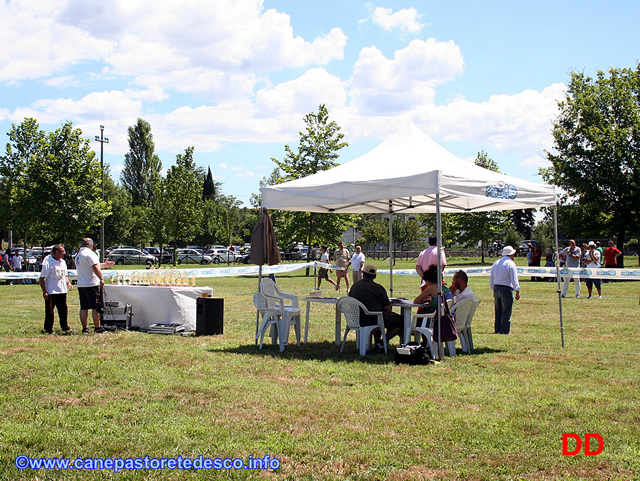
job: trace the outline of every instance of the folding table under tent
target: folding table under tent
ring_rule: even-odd
[[[480,167],[449,152],[425,134],[409,121],[405,126],[367,153],[343,164],[296,180],[261,188],[262,207],[282,210],[327,213],[369,213],[390,214],[390,239],[392,239],[393,213],[436,213],[438,249],[441,250],[441,213],[465,213],[550,207],[556,207],[555,186],[523,180]],[[392,242],[390,242],[390,290],[393,294],[393,275]],[[558,279],[558,292],[562,340],[563,347],[562,306]],[[556,249],[558,243],[556,226]]]

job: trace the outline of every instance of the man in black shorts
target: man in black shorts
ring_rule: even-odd
[[[99,290],[104,286],[104,281],[98,257],[95,251],[92,238],[86,238],[82,240],[81,248],[76,257],[76,264],[78,280],[78,288],[80,303],[80,318],[83,333],[89,333],[88,322],[88,312],[92,309],[92,316],[94,323],[94,332],[99,334],[107,331],[101,327],[97,301]]]
[[[330,283],[336,286],[336,283],[329,277],[328,273],[329,269],[321,267],[318,272],[318,290],[320,287],[322,279],[326,279]],[[329,256],[327,252],[327,245],[323,245],[321,248],[321,257],[320,262],[327,264],[329,264]]]
[[[349,295],[362,303],[370,311],[383,312],[384,323],[386,330],[386,336],[387,342],[395,336],[400,334],[404,325],[402,316],[396,313],[392,312],[392,307],[385,288],[381,285],[373,282],[377,275],[377,268],[373,265],[365,265],[362,270],[363,275],[363,279],[355,283],[351,288]],[[377,316],[366,316],[361,313],[360,322],[360,326],[367,326],[377,324]],[[384,346],[381,342],[381,335],[376,329],[373,333],[375,341],[375,347],[376,351],[384,350]]]

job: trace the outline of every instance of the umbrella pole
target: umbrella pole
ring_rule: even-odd
[[[441,344],[441,323],[443,295],[442,282],[441,251],[442,239],[441,213],[440,210],[440,198],[439,193],[436,193],[436,219],[437,241],[437,259],[436,263],[437,269],[437,279],[438,287],[436,308],[437,312],[438,337],[437,342],[438,358],[441,359],[444,353]]]
[[[559,259],[559,255],[557,255],[555,261],[556,267],[557,289],[559,304],[560,327],[561,335],[561,344],[564,349],[565,346],[564,336],[563,315],[563,305],[561,292],[560,273]],[[555,246],[555,251],[559,253],[558,225],[557,218],[557,203],[554,207],[554,224]]]
[[[390,287],[389,291],[390,293],[390,297],[393,297],[393,215],[392,200],[389,200],[389,257],[390,279]]]
[[[255,344],[257,347],[258,328],[259,330],[260,318],[259,311],[257,311],[256,314],[256,318],[255,339]],[[259,267],[259,277],[258,292],[260,292],[260,288],[262,276],[262,264],[260,264]]]

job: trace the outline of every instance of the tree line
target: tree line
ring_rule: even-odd
[[[102,202],[100,188],[100,163],[81,131],[68,122],[49,134],[40,129],[36,119],[28,118],[11,128],[5,154],[0,159],[0,224],[4,231],[12,231],[26,245],[57,242],[72,243],[89,234],[96,238],[101,218],[105,218],[105,246],[114,243],[137,245],[233,244],[248,242],[260,208],[260,193],[251,195],[252,208],[244,208],[234,196],[224,194],[212,175],[194,163],[194,147],[187,147],[162,177],[162,163],[156,153],[150,124],[142,119],[128,129],[129,146],[119,183],[105,175],[105,198]],[[563,189],[557,210],[560,238],[615,238],[621,251],[629,237],[640,232],[640,217],[637,200],[640,182],[640,63],[633,69],[610,69],[608,73],[599,71],[595,79],[574,71],[564,98],[558,102],[559,114],[552,124],[553,148],[547,155],[550,166],[539,170],[544,180]],[[532,210],[442,215],[444,243],[486,248],[497,237],[511,243],[524,238],[537,240],[543,245],[552,245],[553,233],[552,212],[546,209],[544,221],[535,224]],[[271,159],[277,167],[259,183],[261,187],[294,180],[338,165],[339,151],[348,145],[339,125],[330,119],[326,105],[320,105],[318,111],[307,114],[297,150],[285,145],[284,159]],[[298,241],[312,246],[335,245],[348,227],[353,227],[362,234],[362,244],[389,244],[387,221],[375,216],[275,211],[271,212],[279,243],[284,250]],[[394,219],[394,242],[400,246],[419,241],[435,231],[435,216],[424,214]],[[498,164],[481,150],[474,163],[498,172]]]

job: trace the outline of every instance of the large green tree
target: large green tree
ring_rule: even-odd
[[[340,127],[336,122],[329,120],[329,112],[323,103],[319,108],[317,113],[308,113],[304,119],[306,126],[305,132],[300,132],[300,140],[297,153],[293,151],[289,145],[285,145],[285,156],[284,160],[272,159],[277,165],[279,169],[270,176],[276,183],[280,183],[304,177],[323,170],[327,170],[337,165],[338,151],[348,146]],[[346,228],[353,224],[352,217],[348,215],[282,211],[272,217],[280,242],[285,245],[291,245],[296,242],[305,241],[310,244],[333,243],[340,237]]]
[[[128,135],[129,151],[125,156],[124,168],[121,173],[121,182],[129,190],[133,206],[148,206],[154,201],[154,186],[159,181],[162,162],[156,153],[150,123],[138,117],[136,125],[128,127]]]
[[[11,141],[7,146],[6,154],[2,158],[1,166],[7,192],[23,224],[28,220],[37,239],[51,241],[74,242],[83,236],[105,216],[110,213],[109,205],[101,199],[100,181],[101,177],[100,164],[91,148],[88,140],[83,138],[81,129],[73,129],[73,122],[67,122],[57,130],[48,134],[41,131],[34,119],[26,119],[20,126],[14,125],[9,135]]]
[[[32,118],[25,118],[21,124],[13,124],[8,136],[10,141],[6,144],[6,151],[4,156],[0,157],[0,176],[2,176],[2,183],[0,187],[2,199],[3,224],[7,231],[15,231],[23,235],[25,239],[40,240],[42,227],[32,214],[37,195],[32,188],[29,178],[29,170],[32,165],[42,163],[47,153],[47,140],[46,133],[40,129],[38,122]]]
[[[633,69],[610,68],[608,72],[598,71],[595,79],[578,72],[573,72],[564,100],[558,103],[560,113],[553,123],[554,151],[547,154],[552,166],[542,170],[543,177],[548,181],[563,188],[572,202],[589,209],[594,208],[605,214],[602,219],[607,229],[617,237],[617,247],[622,250],[627,234],[638,231],[640,215],[638,204],[640,181],[640,63]]]
[[[164,191],[159,203],[164,207],[156,220],[166,226],[167,239],[175,244],[179,242],[190,242],[196,235],[202,217],[202,193],[204,173],[196,166],[193,157],[194,147],[188,147],[183,154],[176,155],[176,164],[169,169],[164,186]]]

